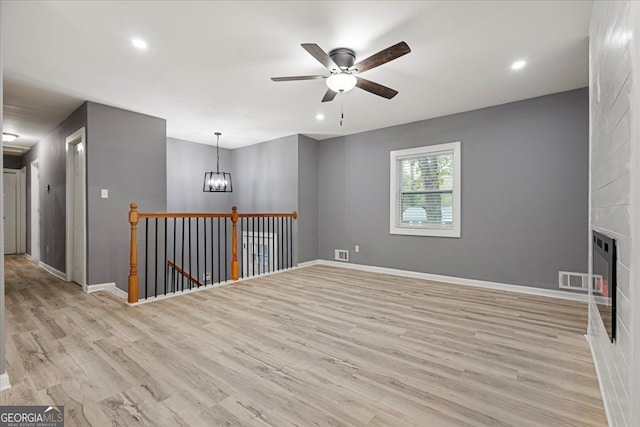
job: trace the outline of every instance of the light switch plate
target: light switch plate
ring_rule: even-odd
[[[101,189],[101,198],[106,199],[108,199],[108,189]]]

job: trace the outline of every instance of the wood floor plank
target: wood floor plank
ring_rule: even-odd
[[[13,388],[1,394],[0,404],[64,404],[68,425],[239,426],[517,426],[606,426],[606,421],[590,352],[584,338],[588,309],[583,303],[322,266],[299,269],[133,307],[106,291],[85,295],[79,286],[60,281],[20,256],[7,256],[6,260],[6,364]]]

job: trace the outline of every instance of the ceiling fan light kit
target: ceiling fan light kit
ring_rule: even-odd
[[[356,75],[394,60],[410,52],[409,46],[403,41],[379,52],[357,63],[355,52],[348,48],[339,48],[331,50],[329,55],[315,43],[305,43],[300,45],[319,62],[330,71],[330,75],[316,75],[281,77],[272,77],[272,80],[277,82],[286,81],[309,80],[325,78],[328,89],[321,102],[328,102],[333,100],[337,94],[346,92],[357,86],[359,88],[387,99],[393,98],[398,92],[385,86],[362,78]]]
[[[326,83],[327,87],[334,92],[342,93],[347,92],[354,88],[356,85],[357,81],[356,77],[351,74],[347,72],[342,72],[333,74],[327,78]]]

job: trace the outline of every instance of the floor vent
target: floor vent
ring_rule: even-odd
[[[339,249],[335,249],[335,253],[334,256],[335,260],[347,262],[349,261],[349,254],[348,250]]]
[[[588,291],[589,287],[589,277],[587,273],[581,273],[561,271],[559,273],[559,289],[567,289],[584,291]]]

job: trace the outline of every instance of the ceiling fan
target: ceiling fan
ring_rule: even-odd
[[[338,48],[331,50],[328,54],[316,44],[312,43],[300,44],[304,49],[330,71],[330,75],[315,75],[280,77],[272,77],[271,79],[276,82],[321,79],[325,79],[328,88],[321,102],[332,101],[338,93],[343,93],[351,90],[354,86],[379,96],[389,99],[393,98],[398,92],[385,86],[362,78],[356,75],[384,64],[405,55],[411,51],[408,45],[403,41],[379,52],[355,64],[356,56],[354,50],[347,48]]]

